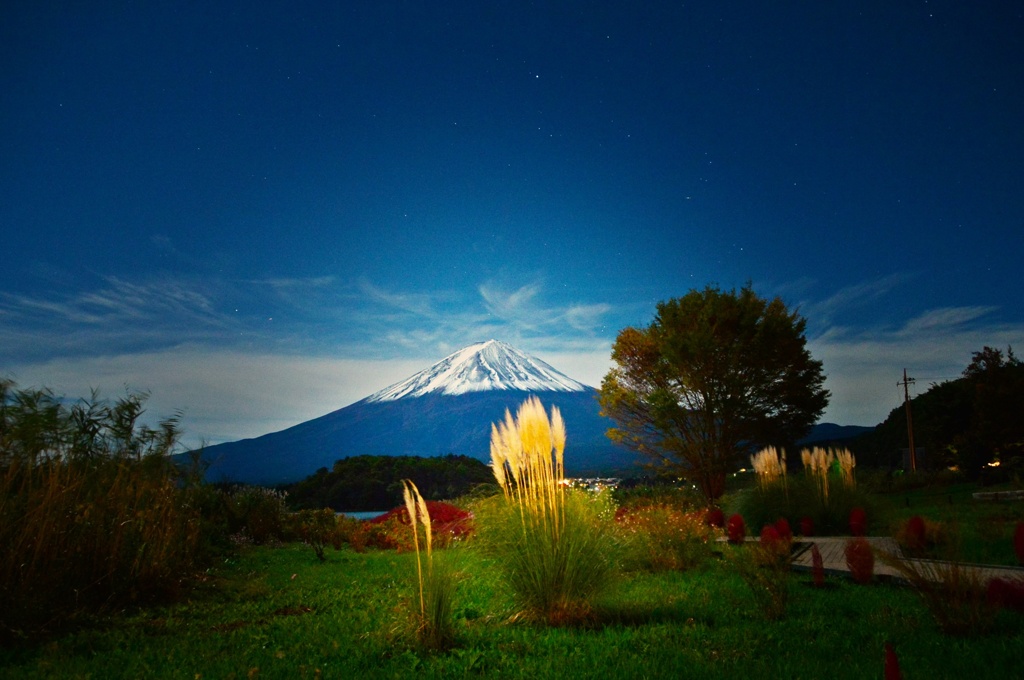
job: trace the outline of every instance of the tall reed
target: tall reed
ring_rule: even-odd
[[[786,455],[784,449],[778,450],[774,447],[767,447],[751,456],[751,462],[757,476],[758,484],[762,491],[769,489],[780,482],[785,486],[786,478]]]
[[[504,421],[492,425],[491,449],[492,469],[508,500],[515,500],[520,507],[524,530],[528,527],[549,527],[555,537],[559,535],[564,518],[565,487],[561,482],[564,478],[564,451],[566,440],[565,424],[557,407],[552,407],[550,421],[538,397],[530,397],[519,407],[515,420],[507,409]]]
[[[565,424],[557,408],[552,408],[550,418],[537,397],[529,397],[518,409],[515,418],[507,409],[503,420],[492,425],[491,448],[491,466],[504,495],[502,508],[478,522],[484,539],[498,555],[506,570],[509,584],[527,616],[544,619],[551,623],[570,623],[591,616],[592,600],[610,581],[614,568],[612,528],[613,513],[602,511],[600,504],[581,493],[567,491],[562,483],[564,476]]]
[[[428,506],[414,483],[406,478],[403,482],[403,498],[413,534],[413,543],[416,554],[418,589],[420,610],[416,630],[418,640],[421,646],[432,649],[443,649],[451,646],[455,637],[455,629],[453,621],[453,603],[456,581],[454,572],[439,560],[435,562],[433,550],[433,532]],[[426,569],[424,570],[419,531],[419,526],[423,526],[424,538],[423,544],[426,557]]]
[[[840,481],[844,489],[853,492],[856,488],[855,469],[856,465],[855,456],[847,449],[828,449],[815,447],[810,450],[806,449],[802,450],[801,455],[806,474],[813,479],[816,492],[823,505],[829,505],[829,475],[832,468],[837,468]]]
[[[0,637],[22,638],[48,632],[80,614],[174,594],[196,570],[201,558],[202,520],[192,487],[180,483],[178,472],[168,459],[178,438],[177,421],[169,418],[154,429],[138,425],[144,398],[133,394],[110,405],[94,397],[69,408],[47,390],[16,390],[10,381],[0,381],[0,546]]]
[[[805,449],[800,452],[805,472],[813,481],[813,487],[820,502],[824,505],[828,506],[829,490],[829,482],[828,473],[834,459],[834,454],[828,449],[815,447],[811,450]]]

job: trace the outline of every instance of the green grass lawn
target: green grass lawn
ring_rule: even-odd
[[[513,621],[513,612],[495,568],[468,546],[444,552],[444,557],[458,560],[464,574],[455,611],[460,632],[456,649],[432,655],[415,650],[409,628],[416,560],[410,553],[331,551],[322,565],[307,546],[292,545],[276,548],[252,548],[220,565],[213,577],[179,605],[121,614],[41,645],[0,651],[0,676],[7,678],[357,678],[406,678],[515,677],[532,678],[869,678],[882,676],[884,643],[893,643],[906,678],[1004,678],[1017,672],[1024,643],[1024,616],[1001,612],[996,633],[964,640],[941,635],[915,593],[894,585],[857,586],[841,579],[824,592],[806,586],[807,575],[791,575],[791,602],[783,621],[765,622],[745,585],[717,559],[695,572],[625,576],[608,600],[600,604],[599,623],[587,628],[552,628]]]
[[[1008,485],[987,490],[973,483],[960,483],[942,487],[931,487],[900,493],[894,493],[876,496],[886,516],[887,531],[881,532],[892,536],[898,524],[917,514],[928,520],[940,522],[959,533],[959,545],[953,546],[954,553],[967,561],[985,564],[1015,566],[1019,564],[1013,548],[1012,538],[1016,523],[1024,520],[1024,501],[975,501],[971,495],[976,492],[1012,488]]]

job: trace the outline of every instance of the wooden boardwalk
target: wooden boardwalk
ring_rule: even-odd
[[[794,549],[793,569],[799,571],[810,571],[812,567],[812,557],[811,544],[817,544],[822,557],[823,567],[826,574],[845,575],[849,573],[845,557],[845,546],[850,537],[796,538]],[[917,564],[923,573],[927,573],[942,569],[944,563],[939,561],[904,558],[899,546],[892,537],[865,537],[876,552],[884,552]],[[983,582],[996,577],[1011,580],[1024,579],[1024,568],[970,564],[965,566],[980,572]],[[903,580],[902,574],[876,558],[874,570],[875,576],[885,579]]]

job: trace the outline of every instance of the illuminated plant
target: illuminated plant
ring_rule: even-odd
[[[761,490],[765,490],[780,482],[785,486],[786,476],[786,459],[784,450],[778,450],[774,447],[768,447],[751,456],[751,463],[756,473],[759,486]]]
[[[839,465],[840,475],[843,484],[847,489],[852,490],[856,488],[855,471],[856,464],[855,457],[848,449],[839,449],[834,452],[835,457]]]
[[[454,640],[453,609],[453,597],[456,583],[453,572],[444,566],[435,563],[432,547],[433,540],[430,514],[426,503],[413,482],[407,479],[403,483],[403,497],[410,520],[416,557],[420,612],[416,629],[418,640],[422,646],[433,649],[449,647]],[[419,525],[423,527],[426,558],[426,571],[424,571],[420,547]]]
[[[802,450],[801,456],[805,471],[812,479],[815,492],[822,505],[828,506],[829,488],[828,471],[834,459],[834,455],[830,450],[816,447],[810,450],[806,449]]]
[[[564,476],[565,425],[557,408],[552,408],[550,418],[537,398],[529,397],[518,409],[515,418],[507,410],[504,420],[492,426],[491,447],[491,467],[504,495],[504,509],[480,524],[484,539],[498,554],[508,574],[509,584],[527,615],[557,624],[574,622],[591,616],[591,599],[611,580],[613,563],[609,537],[614,512],[603,512],[600,498],[594,499],[581,492],[569,492],[561,482]]]

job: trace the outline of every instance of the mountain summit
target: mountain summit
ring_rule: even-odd
[[[370,403],[420,397],[430,394],[457,395],[469,393],[499,390],[554,392],[585,392],[586,386],[568,377],[541,360],[526,354],[506,343],[493,339],[465,347],[409,378],[377,392],[363,400]]]
[[[295,482],[346,457],[360,455],[393,455],[441,456],[458,452],[488,462],[491,424],[501,419],[507,409],[513,411],[530,395],[538,396],[547,409],[557,405],[567,426],[569,440],[565,452],[565,468],[570,475],[596,474],[632,466],[636,457],[611,443],[604,433],[613,424],[600,415],[596,389],[572,379],[546,363],[498,340],[489,340],[463,348],[422,371],[350,405],[286,429],[254,438],[205,447],[202,459],[208,464],[207,479],[271,485]]]

